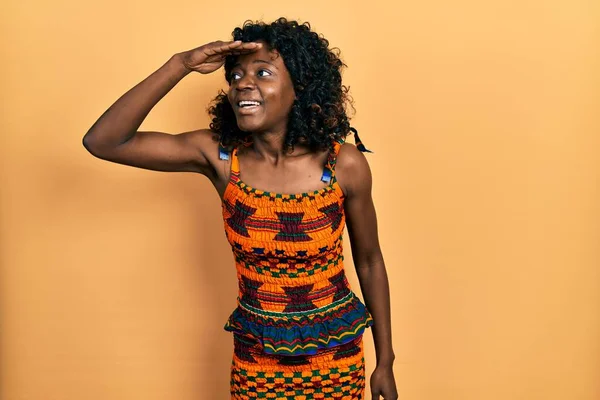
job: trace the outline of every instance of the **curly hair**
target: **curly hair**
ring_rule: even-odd
[[[351,130],[356,131],[350,125],[345,106],[349,104],[354,112],[353,101],[349,94],[349,88],[342,84],[341,69],[348,66],[340,60],[338,48],[329,49],[329,42],[323,36],[311,31],[310,22],[301,23],[282,17],[269,24],[259,21],[246,20],[242,27],[236,27],[232,33],[233,39],[248,42],[262,40],[266,42],[268,50],[276,50],[282,57],[284,63],[290,74],[296,96],[289,115],[283,150],[293,150],[294,145],[301,143],[314,151],[332,149],[334,141],[340,141],[346,137]],[[252,133],[242,131],[238,128],[234,112],[225,92],[221,90],[207,110],[212,117],[210,129],[219,135],[220,144],[227,149],[250,142]],[[230,84],[230,73],[239,56],[231,55],[226,57],[224,65],[226,81]]]

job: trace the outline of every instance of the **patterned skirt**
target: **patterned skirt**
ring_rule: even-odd
[[[362,335],[345,344],[322,350],[315,355],[299,356],[280,356],[263,353],[260,343],[251,338],[234,333],[234,351],[231,369],[231,379],[230,383],[231,399],[300,399],[304,400],[317,399],[362,400],[365,387],[365,371],[363,341]]]

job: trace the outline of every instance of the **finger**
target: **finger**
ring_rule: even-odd
[[[234,42],[226,42],[220,43],[212,48],[214,51],[219,52],[225,51],[231,48],[235,48],[241,44],[241,41],[236,41]]]
[[[256,42],[248,42],[236,41],[228,45],[228,48],[247,49],[257,49],[262,47],[262,43]]]
[[[248,47],[242,47],[242,42],[238,42],[240,43],[235,43],[227,44],[217,47],[214,49],[216,53],[221,54],[225,54],[230,53],[233,51],[231,50],[239,51],[243,49],[246,49]]]
[[[256,42],[246,42],[248,43],[244,43],[244,48],[257,49],[262,47],[263,45],[262,43]]]
[[[231,49],[226,52],[231,53],[241,53],[246,54],[251,53],[257,51],[257,49],[251,49],[238,48],[234,49]]]
[[[257,51],[259,47],[250,48],[246,48],[236,47],[238,48],[220,50],[216,52],[220,55],[225,55],[223,56],[230,55],[234,55],[249,54]]]
[[[241,40],[238,40],[234,41],[225,41],[227,42],[222,41],[218,41],[214,42],[216,44],[220,46],[223,46],[236,45],[243,42]]]
[[[249,48],[247,47],[253,48],[259,46],[259,48],[261,44],[257,42],[244,42],[240,40],[235,41],[231,42],[225,44],[225,47],[230,48],[234,48],[238,47]]]
[[[235,51],[238,51],[246,54],[248,53],[252,53],[258,51],[258,48],[237,48],[239,49],[235,49]]]

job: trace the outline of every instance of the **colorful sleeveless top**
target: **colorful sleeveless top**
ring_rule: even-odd
[[[226,235],[233,251],[239,286],[237,305],[224,326],[224,330],[250,337],[260,343],[265,353],[290,356],[316,354],[322,349],[344,344],[361,335],[365,329],[373,324],[373,318],[365,306],[352,290],[345,275],[342,238],[345,226],[344,195],[335,177],[335,164],[342,142],[336,142],[325,167],[322,180],[329,182],[328,186],[311,192],[296,194],[284,194],[268,192],[251,187],[241,180],[236,147],[231,151],[231,176],[223,196],[222,210]],[[222,153],[221,158],[229,158],[229,153]],[[357,147],[364,149],[357,137]]]

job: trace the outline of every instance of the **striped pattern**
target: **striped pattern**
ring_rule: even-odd
[[[354,400],[363,398],[365,386],[365,367],[362,335],[344,345],[330,348],[314,356],[298,356],[294,357],[265,355],[256,341],[234,334],[234,352],[231,367],[231,376],[230,387],[232,399],[246,400],[251,399],[327,399]]]
[[[241,399],[252,398],[325,398],[358,399],[364,389],[364,363],[362,345],[362,333],[374,323],[371,314],[351,289],[345,274],[343,259],[343,233],[345,228],[344,195],[335,177],[335,162],[342,142],[336,142],[325,167],[330,175],[327,186],[310,192],[293,194],[272,193],[253,188],[241,180],[236,148],[231,153],[231,178],[223,196],[222,209],[225,231],[233,252],[239,283],[238,305],[229,317],[223,329],[233,333],[235,351],[232,365],[231,398]]]

